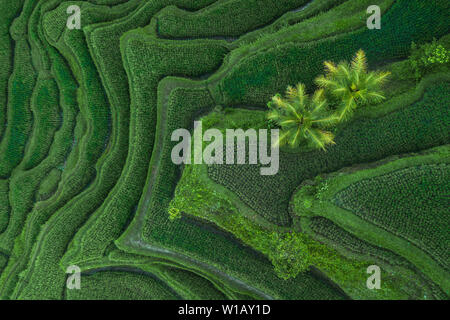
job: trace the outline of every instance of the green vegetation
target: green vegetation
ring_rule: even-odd
[[[79,290],[66,290],[67,298],[71,300],[171,300],[179,298],[176,294],[152,275],[142,273],[134,273],[131,271],[121,271],[120,269],[117,271],[101,270],[93,272],[92,274],[83,274],[83,287]]]
[[[337,122],[337,117],[331,114],[326,114],[328,106],[327,100],[325,99],[323,90],[317,90],[311,98],[307,95],[303,84],[299,84],[294,88],[289,86],[286,92],[288,99],[284,99],[278,94],[274,96],[268,106],[271,111],[268,114],[268,119],[276,123],[282,129],[279,140],[272,144],[276,146],[281,145],[288,144],[292,147],[297,147],[303,140],[313,147],[325,150],[325,146],[329,144],[333,144],[334,135],[330,132],[323,129],[332,124]]]
[[[325,89],[327,93],[337,100],[337,117],[339,121],[346,120],[350,117],[356,108],[370,104],[377,104],[385,99],[381,91],[381,86],[386,80],[390,73],[388,72],[368,72],[367,60],[364,51],[359,50],[356,54],[351,63],[342,62],[337,65],[330,61],[324,62],[326,70],[326,74],[318,77],[315,82],[321,87]]]
[[[286,100],[277,93],[268,104],[270,111],[267,117],[281,128],[281,135],[275,145],[288,144],[292,147],[296,147],[303,141],[311,147],[325,149],[325,145],[334,144],[334,134],[323,129],[344,120],[348,120],[358,106],[362,106],[379,103],[385,99],[380,89],[390,72],[368,72],[365,52],[359,49],[350,65],[344,61],[336,65],[328,61],[324,62],[327,73],[318,77],[315,82],[322,88],[315,92],[311,99],[307,96],[305,86],[300,83],[295,88],[288,86]],[[331,100],[336,111],[332,114],[329,110],[329,105],[327,99]]]
[[[447,251],[448,240],[447,231],[450,226],[445,216],[449,203],[447,197],[450,191],[448,183],[450,171],[447,164],[424,165],[420,163],[420,166],[410,167],[376,177],[366,178],[364,182],[356,182],[336,194],[333,201],[337,206],[353,212],[363,218],[396,234],[421,248],[441,263],[442,267],[447,267],[450,261],[450,257]],[[395,212],[395,218],[390,217],[391,212]],[[408,181],[407,185],[402,181]]]
[[[448,299],[447,210],[448,150],[421,152],[449,143],[448,77],[449,1],[397,0],[130,0],[0,0],[0,222],[0,299]],[[171,160],[173,130],[184,128],[193,132],[193,122],[201,118],[204,129],[282,129],[281,143],[295,148],[281,148],[278,175],[260,176],[260,165],[176,165]],[[383,269],[383,284],[380,290],[366,289],[366,267],[375,263]],[[66,267],[77,264],[82,270],[82,290],[66,289]],[[382,15],[380,31],[367,29],[368,5],[378,4]],[[81,30],[67,28],[68,5],[78,5],[81,10]],[[334,188],[323,181],[356,176],[346,188]],[[274,94],[293,84],[285,97],[276,94],[271,103],[271,120],[268,124],[266,104]],[[409,152],[417,163],[393,170]],[[322,87],[316,91],[316,79],[323,71],[323,61],[333,61],[319,82]],[[359,177],[389,167],[386,172],[363,179]],[[381,89],[381,80],[390,72],[389,83]],[[360,164],[383,160],[370,169]],[[347,63],[360,48],[368,58],[359,53],[352,63]],[[353,174],[338,171],[352,165]]]
[[[425,75],[431,72],[435,71],[439,69],[443,71],[448,71],[450,64],[450,49],[445,47],[434,39],[433,42],[424,44],[418,47],[414,42],[412,43],[411,54],[409,61],[412,69],[417,80],[419,80]],[[446,44],[448,47],[448,41]]]
[[[39,188],[38,195],[40,201],[47,199],[57,190],[58,184],[61,178],[61,171],[58,169],[54,168],[49,172],[47,177],[45,177],[41,184]]]
[[[309,0],[281,0],[277,1],[267,0],[233,0],[231,1],[217,1],[213,4],[203,9],[196,12],[187,12],[174,6],[167,7],[156,15],[158,22],[158,33],[161,37],[178,38],[207,38],[211,37],[216,38],[224,37],[228,38],[237,37],[273,21],[286,12],[300,8],[306,4]],[[264,8],[264,10],[254,10],[257,8]]]
[[[448,94],[449,84],[438,77],[429,86],[422,98],[423,90],[420,86],[418,89],[403,94],[382,105],[362,109],[356,113],[353,121],[343,125],[335,139],[336,144],[331,147],[325,152],[318,150],[309,152],[301,150],[294,153],[280,150],[280,169],[276,176],[261,176],[259,172],[259,166],[246,165],[234,166],[224,166],[212,165],[208,167],[208,175],[216,182],[225,186],[238,195],[240,199],[267,220],[280,225],[289,226],[287,222],[280,224],[281,218],[286,214],[290,197],[299,184],[306,179],[310,179],[322,172],[330,172],[351,164],[375,161],[396,154],[416,151],[439,145],[448,142],[448,131],[443,120],[448,116]]]
[[[448,174],[449,145],[421,154],[383,160],[382,162],[355,168],[343,169],[339,172],[316,178],[315,181],[307,182],[296,194],[293,201],[294,211],[301,216],[324,216],[358,237],[401,255],[413,263],[439,285],[446,292],[449,288],[448,280],[445,276],[448,266],[448,255],[445,248],[448,244],[447,231],[450,225],[445,213],[448,207],[448,187],[445,182]]]
[[[187,165],[184,170],[182,178],[178,184],[174,198],[170,205],[169,211],[181,212],[185,215],[193,215],[205,220],[213,222],[222,228],[231,232],[247,244],[267,255],[273,264],[278,276],[286,278],[294,277],[311,265],[317,267],[348,293],[352,297],[363,296],[367,299],[377,298],[388,299],[425,298],[440,298],[444,296],[441,290],[433,286],[433,282],[416,271],[412,265],[402,261],[400,276],[398,267],[389,269],[389,284],[384,291],[372,296],[373,293],[358,287],[357,283],[365,280],[365,268],[375,261],[374,255],[364,256],[348,256],[334,248],[330,248],[315,241],[305,234],[269,224],[260,217],[231,192],[210,180],[207,175],[206,165]],[[264,124],[264,112],[237,110],[224,110],[225,118],[223,112],[214,112],[202,118],[204,129],[212,127],[224,130],[232,124],[243,129],[250,125],[258,127],[258,123]],[[252,121],[248,120],[251,113],[259,118]],[[412,276],[417,282],[409,284]]]
[[[386,271],[385,276],[390,279],[396,278],[397,282],[402,277],[404,279],[399,289],[404,292],[411,298],[438,299],[446,299],[446,294],[430,279],[418,270],[414,265],[404,258],[388,250],[371,244],[354,236],[327,219],[319,216],[310,217],[301,217],[301,226],[303,230],[316,240],[321,242],[337,250],[338,252],[351,259],[364,260],[368,261],[374,260]]]

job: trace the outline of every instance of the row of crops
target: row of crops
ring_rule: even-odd
[[[428,278],[427,283],[435,282],[446,293],[448,289],[448,280],[446,274],[449,263],[445,248],[449,245],[447,231],[450,223],[447,216],[448,204],[448,185],[445,181],[448,173],[448,156],[449,146],[445,145],[422,153],[393,157],[374,164],[345,168],[335,173],[322,175],[314,180],[307,180],[302,184],[292,199],[293,212],[300,217],[300,224],[308,230],[313,237],[324,238],[336,246],[349,247],[358,254],[374,254],[373,245],[368,245],[365,241],[398,254],[414,264],[416,268]],[[399,258],[385,257],[385,261],[392,265],[398,264]],[[355,244],[355,239],[364,242],[359,245]],[[338,233],[342,238],[338,240]]]
[[[379,295],[350,287],[365,275],[359,273],[346,283],[342,277],[367,262],[385,258],[385,253],[378,250],[368,260],[346,263],[346,271],[334,269],[348,257],[331,245],[337,240],[308,240],[309,246],[323,253],[315,258],[322,273],[309,268],[284,281],[274,270],[268,246],[256,246],[250,232],[245,239],[234,227],[242,209],[255,219],[246,226],[258,233],[259,223],[277,230],[292,230],[299,221],[288,209],[291,196],[303,180],[353,164],[381,159],[393,154],[416,151],[447,143],[448,79],[441,75],[426,80],[391,104],[374,115],[361,115],[336,137],[337,145],[325,154],[281,152],[279,173],[275,176],[260,176],[258,166],[210,166],[203,171],[203,179],[208,180],[213,202],[218,190],[233,200],[233,217],[226,226],[193,211],[174,221],[168,219],[168,210],[181,177],[191,172],[172,163],[170,155],[175,144],[171,139],[172,132],[179,128],[193,129],[193,121],[217,108],[263,107],[270,96],[290,84],[302,81],[310,87],[324,60],[348,59],[359,48],[366,50],[369,60],[376,64],[406,57],[412,41],[425,42],[448,33],[448,1],[437,0],[431,5],[419,0],[257,0],[100,0],[78,1],[52,0],[0,0],[0,60],[3,66],[0,77],[0,299],[242,299],[265,298],[288,299],[320,299],[421,297],[442,298],[440,289],[408,262],[397,258],[406,275],[421,275],[412,288],[402,292],[404,278],[388,280],[388,288]],[[368,30],[365,25],[366,8],[376,2],[383,13],[381,30]],[[66,267],[78,265],[82,271],[82,290],[66,289]],[[69,4],[81,9],[81,30],[67,28]],[[441,247],[431,249],[442,261],[446,243],[439,242]],[[247,111],[251,121],[257,111]],[[445,179],[446,166],[438,179]],[[307,239],[297,230],[299,239]],[[379,214],[391,210],[386,206]],[[407,232],[402,234],[415,241]]]
[[[423,249],[435,258],[444,268],[448,268],[449,258],[447,249],[448,245],[448,220],[445,213],[450,204],[447,196],[450,190],[447,183],[450,171],[447,164],[438,164],[434,165],[422,165],[403,169],[394,172],[355,183],[335,195],[334,203],[338,206],[355,213],[373,223],[383,227]],[[397,212],[394,218],[389,217],[389,212]]]

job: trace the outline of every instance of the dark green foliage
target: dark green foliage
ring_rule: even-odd
[[[366,220],[408,240],[428,253],[445,268],[449,268],[450,258],[448,250],[450,243],[448,232],[450,228],[450,219],[448,219],[448,209],[450,205],[450,184],[450,168],[447,164],[417,166],[403,169],[387,174],[356,182],[335,195],[334,203],[338,206],[351,211]]]
[[[31,102],[34,124],[31,141],[29,142],[28,149],[24,156],[23,163],[24,170],[28,170],[36,166],[47,156],[56,131],[61,125],[60,121],[62,120],[60,114],[61,110],[57,107],[59,103],[59,94],[57,85],[54,79],[48,79],[38,78]]]
[[[6,228],[7,227],[10,214],[9,200],[8,197],[9,185],[8,180],[0,180],[0,234],[3,233]]]
[[[218,1],[214,4],[200,11],[192,13],[181,10],[174,6],[168,7],[155,16],[158,20],[157,27],[158,32],[161,37],[193,39],[191,38],[205,38],[238,37],[241,35],[272,22],[277,18],[288,11],[300,8],[310,0],[230,0],[226,1]]]
[[[72,290],[66,289],[66,298],[69,300],[171,300],[179,298],[171,289],[154,276],[148,273],[134,271],[115,271],[113,267],[112,270],[104,270],[95,271],[91,274],[82,274],[82,284],[80,290]]]
[[[8,260],[7,256],[1,253],[0,254],[0,276],[2,272],[6,265]]]
[[[58,184],[61,178],[61,171],[55,168],[50,171],[48,175],[42,182],[39,188],[38,195],[39,200],[43,200],[47,199],[57,190]]]
[[[13,170],[21,161],[31,129],[31,118],[30,101],[32,92],[35,82],[36,75],[32,65],[30,48],[26,39],[20,39],[15,43],[14,65],[15,67],[10,79],[8,89],[9,96],[8,101],[8,125],[0,145],[0,178],[8,178]]]
[[[6,127],[7,115],[7,102],[8,80],[13,70],[13,64],[12,57],[14,56],[13,49],[13,40],[9,32],[13,19],[20,13],[24,0],[11,1],[7,0],[0,0],[0,6],[2,9],[0,12],[0,65],[2,66],[0,69],[0,141],[3,136]]]
[[[166,279],[166,282],[180,294],[183,299],[193,299],[216,300],[223,300],[227,299],[227,296],[215,287],[213,283],[191,272],[181,269],[169,267],[162,267],[159,272],[159,276]]]
[[[429,73],[437,70],[448,71],[450,66],[450,48],[446,47],[434,39],[433,42],[424,44],[420,46],[416,45],[413,41],[411,48],[411,54],[409,58],[409,62],[414,72],[416,79],[419,80],[424,76]]]

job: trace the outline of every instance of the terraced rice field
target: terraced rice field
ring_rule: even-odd
[[[406,70],[412,43],[427,44],[435,39],[449,50],[450,8],[448,0],[95,0],[81,1],[49,0],[0,0],[0,201],[0,299],[163,299],[294,299],[448,299],[449,279],[448,145],[450,141],[450,78],[447,69],[431,70],[418,81]],[[172,132],[183,127],[194,134],[194,121],[201,120],[205,129],[269,129],[266,103],[277,93],[301,81],[312,93],[316,77],[323,72],[323,62],[349,60],[360,49],[364,49],[370,68],[392,72],[384,102],[356,110],[353,120],[337,125],[335,144],[325,151],[281,148],[277,175],[260,175],[261,165],[203,164],[176,165],[172,160]],[[382,268],[382,283],[379,291],[366,288],[367,266],[376,264]],[[379,5],[382,29],[369,29],[366,24],[368,5]],[[69,266],[78,266],[81,272],[81,290],[67,287]],[[80,29],[67,27],[75,11],[68,12],[69,5],[80,8]],[[180,212],[181,219],[169,219],[170,212]]]

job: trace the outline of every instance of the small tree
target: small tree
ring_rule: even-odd
[[[337,118],[341,121],[349,118],[357,107],[380,102],[385,99],[382,93],[381,87],[385,82],[391,72],[382,72],[368,71],[366,55],[363,50],[359,50],[350,64],[346,62],[342,62],[337,65],[329,61],[324,62],[326,74],[316,78],[316,83],[334,98],[338,100],[337,113]]]
[[[413,70],[417,81],[421,79],[425,75],[430,72],[435,71],[435,69],[442,68],[442,71],[448,71],[448,67],[450,66],[450,51],[440,44],[434,38],[433,42],[425,44],[418,46],[413,42],[411,48],[411,54],[409,58],[409,62]]]
[[[296,277],[299,273],[307,271],[312,263],[310,257],[308,246],[305,242],[305,236],[301,234],[296,234],[290,233],[282,234],[275,232],[271,234],[271,240],[273,243],[273,250],[268,254],[274,266],[275,272],[280,278],[287,280],[287,279]]]
[[[273,145],[289,145],[292,147],[298,147],[301,143],[305,143],[315,148],[320,148],[324,150],[326,145],[334,143],[334,135],[329,131],[324,129],[337,121],[337,117],[328,113],[328,103],[324,96],[324,90],[317,90],[311,99],[307,94],[303,84],[299,83],[295,88],[288,86],[285,99],[280,94],[276,94],[268,104],[270,110],[267,115],[268,119],[273,121],[282,129],[278,140]]]

